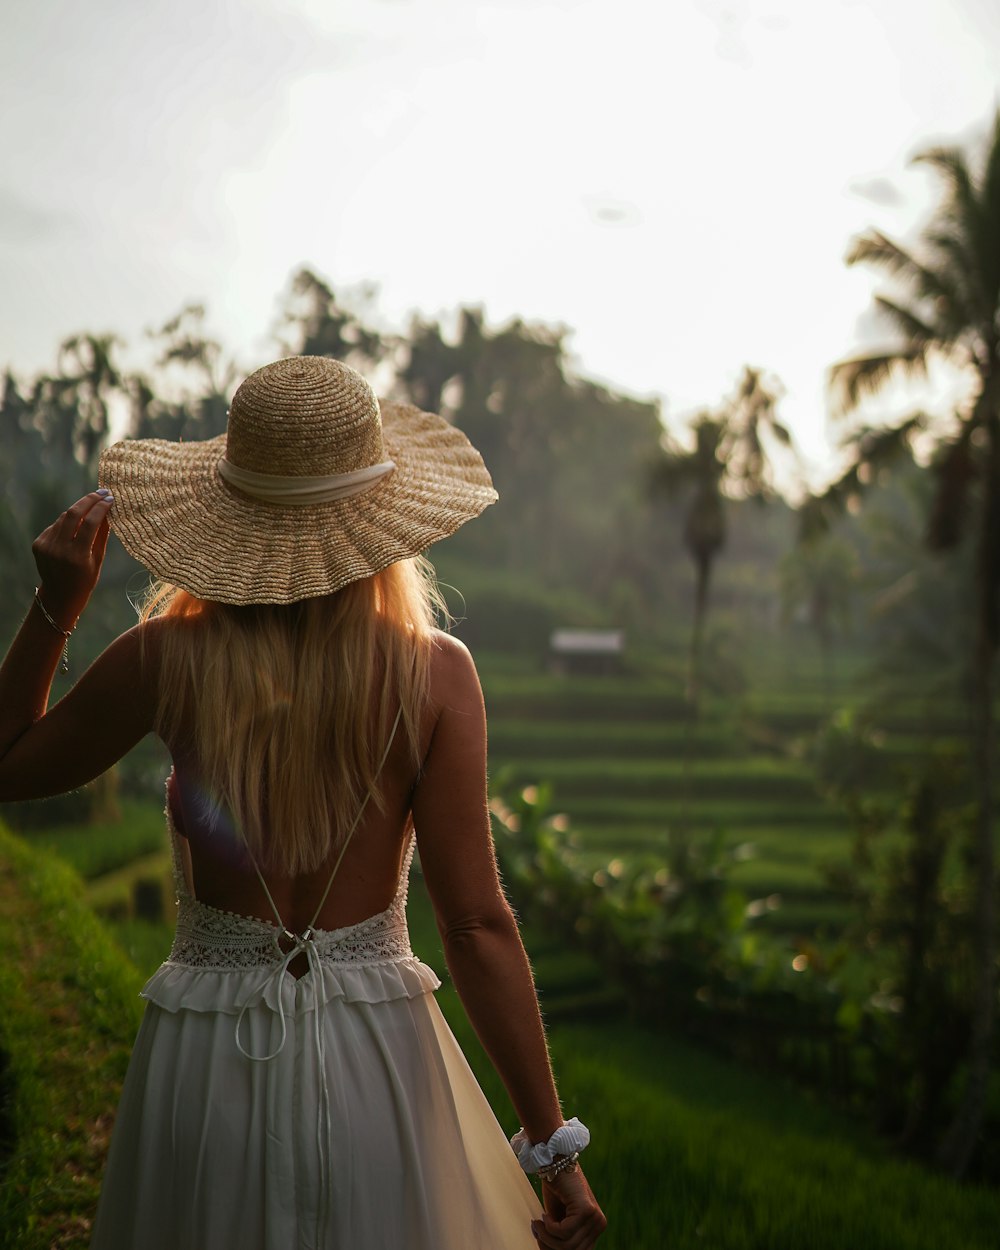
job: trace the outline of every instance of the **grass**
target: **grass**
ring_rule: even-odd
[[[81,1247],[86,1246],[110,1132],[113,1108],[139,1018],[139,976],[84,901],[81,882],[71,867],[0,829],[0,941],[7,957],[0,964],[0,1050],[6,1058],[3,1106],[6,1154],[0,1196],[1,1243],[10,1250]]]
[[[888,1158],[881,1146],[846,1120],[778,1081],[756,1078],[676,1041],[631,1029],[615,1031],[588,1026],[568,1026],[553,1036],[553,1053],[567,1105],[593,1109],[594,1144],[588,1156],[589,1174],[612,1224],[608,1247],[710,1247],[714,1250],[939,1250],[944,1245],[976,1250],[994,1245],[1000,1202],[995,1192],[965,1189],[912,1165]]]
[[[113,823],[51,829],[23,835],[30,845],[55,852],[86,879],[95,878],[132,863],[138,856],[164,850],[166,845],[163,811],[147,801],[125,800],[121,802],[122,820]]]

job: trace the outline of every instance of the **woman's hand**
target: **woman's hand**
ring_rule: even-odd
[[[542,1182],[545,1211],[542,1220],[532,1222],[532,1231],[540,1245],[548,1250],[589,1250],[607,1227],[607,1221],[597,1202],[581,1169],[560,1172],[551,1182]]]
[[[110,493],[102,490],[89,493],[70,507],[34,541],[32,551],[40,578],[39,595],[47,610],[63,630],[71,630],[82,613],[99,578],[110,531],[109,516],[112,500]]]

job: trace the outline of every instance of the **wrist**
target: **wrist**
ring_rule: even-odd
[[[54,592],[42,582],[35,589],[34,600],[51,626],[65,635],[74,631],[82,614],[82,608],[77,608],[70,601]]]
[[[590,1142],[590,1131],[574,1116],[564,1123],[545,1141],[533,1143],[523,1128],[509,1140],[523,1170],[528,1173],[551,1173],[553,1166],[558,1164],[561,1171],[575,1165],[579,1154]]]
[[[63,628],[58,618],[54,617],[42,596],[44,587],[37,586],[32,600],[49,627],[57,634],[62,636],[62,646],[59,667],[60,671],[64,674],[69,672],[68,655],[69,640],[78,618],[74,618],[73,623],[69,628]]]

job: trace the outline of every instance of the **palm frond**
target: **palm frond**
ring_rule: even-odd
[[[975,295],[975,311],[978,316],[992,319],[1000,302],[1000,110],[998,110],[990,133],[986,136],[980,175],[974,174],[967,157],[960,149],[942,148],[921,154],[916,160],[932,165],[947,182],[949,199],[938,216],[938,221],[946,226],[945,237],[936,240],[942,252],[958,261],[964,254],[964,272]]]
[[[874,301],[878,309],[894,326],[901,334],[906,343],[913,347],[925,347],[934,342],[947,337],[947,332],[944,328],[931,325],[916,312],[905,307],[897,301],[881,295],[875,295]]]
[[[978,218],[980,210],[976,187],[963,149],[952,147],[937,147],[917,154],[913,159],[913,164],[928,164],[940,174],[947,184],[953,212],[958,218],[971,222]]]
[[[928,419],[924,413],[917,412],[895,426],[883,427],[864,427],[850,439],[853,458],[846,470],[820,495],[810,496],[798,510],[798,543],[811,544],[828,533],[834,520],[850,508],[866,487],[878,478],[880,471],[911,455],[911,442],[913,435],[926,426]]]
[[[898,461],[902,455],[911,456],[911,438],[928,425],[928,417],[922,412],[916,412],[894,426],[866,427],[857,433],[851,441],[854,445],[857,465],[865,467],[869,475]]]
[[[884,268],[895,277],[916,284],[923,273],[923,267],[917,259],[904,248],[879,231],[872,230],[853,239],[844,261],[849,267],[858,264],[871,264]]]
[[[876,395],[889,380],[898,375],[927,377],[926,347],[920,345],[883,354],[845,360],[830,367],[828,375],[828,388],[836,415],[843,416],[858,406],[863,398]]]
[[[947,267],[938,267],[928,264],[878,230],[872,230],[853,239],[845,260],[848,265],[870,264],[885,270],[894,278],[910,288],[919,299],[954,309],[961,318],[964,300],[961,287],[957,285]]]

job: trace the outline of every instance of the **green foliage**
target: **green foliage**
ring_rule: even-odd
[[[8,955],[0,968],[0,1051],[6,1058],[2,1115],[5,1156],[1,1161],[0,1218],[4,1246],[14,1250],[44,1250],[49,1246],[85,1247],[108,1143],[111,1110],[139,1019],[138,976],[82,900],[79,878],[53,857],[0,830],[0,941]]]
[[[726,848],[721,833],[707,842],[668,837],[660,860],[616,859],[595,870],[581,853],[564,817],[550,814],[551,791],[545,785],[516,790],[500,776],[492,804],[500,863],[513,900],[528,920],[595,956],[638,1017],[679,1028],[754,1063],[781,1066],[866,1112],[904,1148],[932,1159],[967,1047],[973,959],[968,882],[962,876],[957,849],[968,830],[961,782],[946,769],[933,779],[926,769],[903,804],[869,798],[871,744],[863,740],[856,759],[849,759],[849,727],[836,726],[823,741],[825,775],[839,793],[859,785],[855,864],[831,873],[831,885],[852,904],[856,918],[834,945],[803,938],[790,948],[756,924],[779,900],[771,896],[749,900],[734,882],[748,847]],[[988,1171],[996,1162],[984,1156],[978,1166]]]
[[[968,1054],[975,980],[974,896],[976,867],[966,853],[975,816],[966,764],[953,750],[941,749],[926,753],[918,767],[896,765],[864,723],[841,717],[820,736],[817,753],[819,773],[832,797],[841,801],[849,814],[854,833],[850,859],[826,871],[832,886],[851,902],[853,921],[844,931],[841,947],[850,952],[856,997],[852,1024],[859,1029],[866,1023],[875,1042],[873,1052],[877,1066],[877,1107],[880,1124],[907,1148],[929,1156],[937,1149],[953,1107],[953,1091]],[[979,1167],[992,1170],[997,1162],[981,1153]],[[894,777],[894,792],[884,790],[885,777]],[[883,782],[882,794],[873,794],[873,785]]]
[[[752,911],[743,893],[731,884],[728,871],[741,852],[726,847],[720,832],[705,844],[674,838],[666,842],[666,860],[615,859],[594,873],[580,856],[564,817],[549,815],[551,792],[546,785],[511,791],[500,777],[496,779],[491,807],[503,873],[519,909],[535,924],[548,926],[598,956],[611,979],[623,987],[636,1011],[684,1027],[696,1027],[706,1007],[721,997],[732,1001],[737,981],[752,982],[759,974],[763,963],[774,964],[751,925]]]

